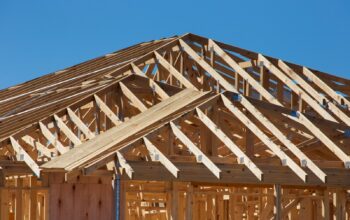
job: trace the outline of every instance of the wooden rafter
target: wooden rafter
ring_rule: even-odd
[[[289,174],[295,174],[300,178],[292,184],[310,185],[315,184],[325,185],[334,183],[334,176],[327,166],[333,166],[342,171],[341,163],[345,163],[345,168],[350,168],[350,159],[345,148],[349,142],[348,137],[350,121],[346,86],[350,85],[350,81],[222,43],[190,34],[155,43],[151,43],[143,48],[134,48],[124,57],[119,54],[110,54],[102,59],[83,66],[91,68],[91,73],[87,74],[79,70],[67,70],[52,76],[50,80],[37,82],[33,87],[13,88],[14,95],[0,91],[0,103],[5,104],[0,111],[1,119],[8,130],[1,133],[2,146],[12,146],[15,138],[34,150],[30,156],[39,161],[52,160],[53,167],[42,166],[45,170],[56,169],[76,175],[84,168],[86,175],[104,171],[106,164],[114,161],[115,157],[130,179],[138,175],[138,155],[147,155],[147,162],[151,167],[159,162],[171,175],[179,180],[186,180],[186,170],[191,166],[183,166],[182,162],[199,162],[205,165],[210,175],[216,178],[215,182],[226,181],[224,175],[226,167],[221,165],[222,160],[235,167],[245,165],[254,175],[255,180],[249,179],[249,183],[265,183],[266,163],[274,167],[276,175],[287,170],[277,162],[289,167]],[[211,91],[210,96],[216,93],[221,93],[219,106],[213,105],[203,98],[193,99],[196,105],[172,106],[171,116],[163,115],[159,118],[156,113],[149,114],[159,120],[146,119],[153,122],[141,126],[141,121],[134,127],[127,122],[141,116],[170,99],[184,88],[196,91],[205,96],[205,91]],[[77,151],[63,145],[68,142],[92,151],[77,155]],[[119,149],[127,149],[127,144],[136,141],[147,147],[133,147],[127,152]],[[64,155],[69,150],[71,155],[55,157],[54,151]],[[231,120],[237,120],[244,125],[244,130]],[[119,132],[129,134],[123,137],[115,133],[118,126]],[[273,178],[267,176],[267,183],[273,183]],[[167,135],[164,126],[171,128]],[[112,139],[109,144],[102,137]],[[53,85],[49,85],[51,80],[58,80]],[[23,107],[15,107],[19,103],[24,103]],[[47,140],[47,144],[43,144],[42,136]],[[164,110],[159,108],[157,113],[162,114]],[[216,116],[211,115],[210,111],[216,111]],[[209,113],[205,113],[200,109],[207,109]],[[130,130],[124,130],[125,126],[130,126]],[[198,128],[198,123],[206,125]],[[181,177],[183,168],[185,177]],[[294,110],[299,104],[299,111]],[[150,162],[148,154],[152,155]],[[53,134],[57,130],[59,135]],[[235,164],[236,157],[239,164]],[[40,82],[44,87],[40,88]]]
[[[213,122],[198,108],[196,108],[196,112],[199,118],[220,140],[237,156],[238,162],[238,163],[243,164],[245,164],[259,180],[262,180],[263,176],[262,172],[255,164],[231,139],[227,137],[223,131]],[[305,178],[305,176],[302,177]]]
[[[120,165],[125,171],[131,180],[133,177],[134,170],[132,168],[128,163],[122,154],[118,151],[116,153],[118,161]]]
[[[220,179],[221,170],[198,148],[179,128],[172,122],[170,124],[172,130],[174,134],[180,141],[186,145],[186,146],[196,157],[197,162],[202,163],[219,179]]]
[[[303,67],[303,74],[306,76],[313,82],[323,91],[331,97],[340,105],[346,106],[349,111],[350,104],[349,100],[348,100],[340,94],[336,92],[330,87],[321,79],[317,76],[309,69],[305,67]]]
[[[50,131],[42,122],[39,122],[40,129],[45,138],[54,146],[55,146],[59,153],[62,154],[66,153],[68,151],[67,147],[64,146]]]
[[[75,146],[80,145],[82,143],[78,137],[74,134],[62,120],[60,117],[55,114],[54,117],[55,120],[59,129],[61,129],[63,133],[67,136],[69,140],[73,142]]]
[[[164,165],[169,171],[171,173],[176,177],[178,177],[178,174],[179,170],[164,154],[149,140],[145,137],[144,136],[143,140],[146,147],[151,155],[152,160],[154,161],[158,161]]]
[[[121,122],[121,121],[105,103],[96,95],[94,95],[94,97],[98,107],[102,110],[105,114],[115,125],[119,125]]]
[[[67,108],[67,111],[70,118],[75,125],[85,134],[88,139],[91,139],[95,137],[94,132],[93,134],[90,130],[84,123],[74,112],[74,111],[69,108]]]
[[[23,160],[31,169],[35,175],[39,177],[40,175],[40,169],[36,162],[32,159],[29,155],[16,140],[12,137],[10,137],[11,143],[14,150],[18,159],[19,160]]]

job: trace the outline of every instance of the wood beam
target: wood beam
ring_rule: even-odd
[[[280,80],[289,87],[292,91],[296,93],[309,105],[324,118],[331,121],[337,122],[337,120],[323,108],[313,99],[303,90],[275,66],[266,58],[261,54],[259,54],[258,57],[258,62],[261,63],[272,73]]]
[[[119,82],[120,87],[123,93],[133,104],[134,105],[142,112],[146,111],[147,109],[147,108],[137,97],[132,91],[128,89],[126,85],[121,82]]]
[[[211,48],[233,69],[248,83],[256,90],[269,102],[277,105],[281,105],[279,101],[273,96],[258,82],[248,73],[235,61],[222,49],[212,40],[210,38],[208,41],[208,47]],[[237,86],[235,90],[238,90]]]
[[[267,129],[273,129],[272,135],[273,134],[287,147],[297,156],[300,157],[302,152],[293,144],[289,141],[287,137],[281,132],[268,120],[264,117],[262,117],[261,113],[242,96],[240,96],[242,100],[242,105],[248,109],[252,114],[255,117],[264,124]],[[330,139],[307,118],[300,112],[296,113],[304,117],[295,118],[299,123],[304,124],[306,128],[312,132],[317,138],[321,137],[321,141],[332,151],[337,153],[337,156],[343,158],[346,167],[348,167],[346,158],[344,154]],[[305,96],[307,100],[311,99],[311,102],[316,102],[310,97],[296,85],[287,77],[267,60],[266,58],[259,54],[260,61],[263,61],[264,66],[269,66],[266,68],[273,72],[277,77],[289,86],[298,94],[306,94]],[[325,182],[325,177],[321,170],[320,170],[312,163],[308,162],[308,164],[313,167],[313,171]],[[255,88],[260,94],[264,94],[264,98],[271,101],[271,97],[267,94],[269,93],[259,86]],[[216,48],[216,50],[224,56],[222,49],[215,44],[215,42],[211,41],[211,45]],[[214,75],[214,79],[216,77],[220,78],[216,72],[209,66],[207,71]],[[232,90],[233,86],[225,84],[224,88],[238,93],[238,91]],[[192,54],[198,58],[199,56],[187,46],[188,52]],[[318,109],[323,112],[325,111],[316,103]],[[277,100],[272,103],[276,103],[281,106],[283,106]],[[300,163],[304,164],[303,159]],[[182,41],[184,46],[186,43]],[[329,115],[328,111],[325,113]],[[294,118],[290,116],[291,120]],[[205,63],[202,65],[206,66]],[[231,62],[232,66],[234,64]]]
[[[72,141],[75,146],[82,144],[81,140],[80,140],[62,120],[60,117],[55,114],[54,113],[54,118],[56,122],[58,127],[67,137],[70,141]]]
[[[122,122],[112,110],[98,97],[99,96],[95,94],[94,97],[96,103],[98,107],[112,122],[112,123],[116,125],[116,126],[122,123]]]
[[[282,207],[281,190],[281,185],[277,184],[275,184],[274,187],[274,205],[274,210],[275,220],[281,220],[282,218]]]
[[[50,131],[42,122],[39,122],[39,124],[41,132],[46,139],[57,149],[60,154],[62,154],[66,153],[69,149],[62,144]]]
[[[282,209],[281,218],[282,219],[284,219],[292,209],[293,209],[300,203],[301,199],[297,198],[293,200],[289,203]]]
[[[173,122],[170,122],[170,125],[172,130],[174,134],[182,143],[186,145],[186,146],[196,157],[197,162],[203,163],[219,180],[220,178],[221,170],[196,146]]]
[[[174,67],[165,59],[157,52],[155,51],[154,53],[158,62],[166,69],[168,70],[170,74],[176,78],[179,82],[187,88],[191,88],[195,90],[197,90],[197,88],[186,78]]]
[[[264,177],[262,181],[258,180],[254,174],[242,164],[229,163],[221,164],[219,158],[215,165],[221,170],[220,179],[213,175],[205,165],[199,163],[187,162],[180,162],[172,161],[181,172],[176,181],[188,181],[202,183],[225,184],[241,184],[245,185],[250,184],[255,184],[259,185],[264,184],[271,185],[276,184],[280,184],[284,186],[301,187],[348,187],[350,182],[350,173],[344,170],[344,168],[325,168],[326,176],[333,176],[327,180],[327,183],[324,183],[309,170],[307,170],[308,178],[307,182],[302,181],[289,167],[277,165],[269,164],[265,162],[257,164],[264,174]],[[130,160],[128,162],[135,172],[133,178],[134,180],[155,181],[169,181],[174,180],[174,177],[162,164],[150,161]]]
[[[28,135],[26,135],[22,137],[22,140],[29,145],[35,149],[39,152],[40,152],[45,156],[49,158],[53,157],[52,156],[52,151],[50,150],[45,146],[38,141],[35,140],[35,139]]]
[[[16,156],[17,160],[21,161],[23,160],[30,168],[37,177],[40,177],[40,169],[38,165],[36,163],[22,147],[11,135],[10,138],[11,144],[16,154]]]
[[[238,93],[234,86],[229,83],[207,63],[202,59],[199,56],[196,52],[181,39],[179,39],[180,44],[185,51],[209,73],[217,80],[218,80],[223,87],[227,90],[232,91]],[[273,127],[275,131],[279,131],[280,134],[284,134],[277,129],[266,117],[263,117],[262,113],[251,104],[244,96],[238,95],[242,105],[255,117],[268,128],[271,126]],[[302,172],[298,172],[301,176],[301,177],[305,182],[306,178],[306,174],[301,168],[297,170],[303,171]],[[287,139],[284,135],[279,137],[283,140],[287,140]],[[284,137],[283,139],[281,138]]]
[[[196,108],[196,112],[198,116],[198,117],[202,122],[204,124],[215,134],[217,138],[223,142],[237,157],[238,163],[241,164],[245,164],[251,171],[259,180],[262,180],[263,176],[262,172],[255,164],[228,136],[213,122],[198,108]]]
[[[153,79],[149,78],[148,77],[149,83],[149,84],[154,91],[160,96],[162,100],[169,98],[169,95],[156,83]],[[144,73],[133,63],[131,63],[131,65],[133,70],[136,74],[144,77]]]
[[[226,108],[232,113],[258,137],[261,141],[279,157],[282,161],[285,160],[286,164],[301,178],[305,181],[306,179],[306,173],[290,158],[266,135],[246,116],[236,107],[234,105],[225,95],[221,95],[222,100]],[[280,132],[277,128],[262,117],[258,114],[257,119],[258,117],[265,127],[269,129],[271,133],[275,135],[279,140],[283,140],[282,143],[287,146],[288,149],[300,159],[302,165],[307,167],[324,182],[326,181],[326,174],[316,165],[297,147]]]
[[[294,80],[307,92],[316,100],[317,100],[320,105],[327,105],[326,107],[335,115],[345,123],[350,126],[350,117],[349,117],[331,101],[329,100],[318,92],[308,83],[300,76],[291,69],[286,63],[281,60],[278,60],[278,65],[290,78]]]
[[[348,155],[333,142],[328,136],[321,132],[321,131],[316,125],[311,122],[302,114],[297,114],[298,119],[304,124],[304,126],[308,128],[315,136],[316,137],[332,152],[340,159],[341,159],[344,163],[345,168],[350,168],[350,156]]]
[[[315,74],[312,71],[305,67],[303,67],[303,74],[306,76],[313,82],[321,89],[327,94],[331,97],[339,104],[347,107],[347,111],[348,110],[350,109],[350,101],[348,100],[340,94],[335,91],[329,86],[325,83],[324,83],[322,79],[321,79]]]
[[[145,137],[144,136],[143,140],[146,147],[149,152],[152,159],[152,161],[158,161],[164,165],[167,170],[171,173],[172,173],[177,179],[179,170],[159,149],[150,141],[150,140]]]
[[[116,155],[120,166],[123,168],[130,179],[133,179],[134,170],[132,168],[128,163],[122,154],[118,151],[116,151]]]
[[[84,123],[74,112],[74,111],[69,108],[67,108],[67,112],[69,116],[72,121],[79,129],[81,131],[85,134],[88,139],[91,139],[95,137],[94,132],[93,134],[90,130]]]

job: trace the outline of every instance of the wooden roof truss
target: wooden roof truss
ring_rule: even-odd
[[[349,132],[350,117],[349,110],[350,81],[324,73],[257,53],[191,34],[169,38],[137,45],[37,79],[0,92],[1,167],[6,176],[33,173],[38,176],[47,172],[65,172],[68,179],[81,175],[100,175],[116,173],[124,178],[147,180],[173,179],[202,182],[307,185],[331,185],[350,186]]]

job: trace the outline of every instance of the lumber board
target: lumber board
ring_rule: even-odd
[[[66,156],[58,157],[43,165],[43,169],[56,168],[60,168],[68,170],[71,170],[88,161],[96,156],[109,150],[116,144],[121,142],[125,139],[155,123],[186,106],[190,103],[206,95],[207,93],[194,91],[190,89],[187,89],[154,106],[140,114],[112,129],[81,145],[81,148],[73,149]]]

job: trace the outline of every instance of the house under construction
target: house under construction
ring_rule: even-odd
[[[31,220],[71,220],[90,219],[120,220],[150,219],[195,220],[210,219],[350,219],[350,80],[192,34],[186,34],[139,44],[0,91],[0,193],[0,219]]]

